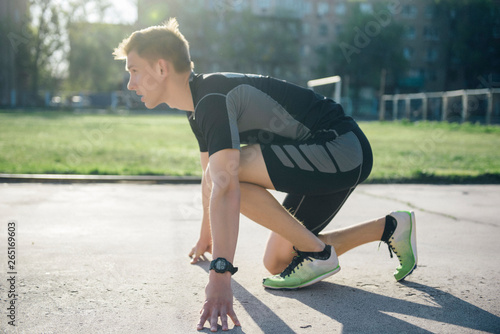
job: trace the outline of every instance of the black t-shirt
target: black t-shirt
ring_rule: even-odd
[[[196,112],[186,112],[192,129],[198,141],[201,152],[207,152],[211,155],[223,149],[240,149],[241,144],[264,144],[281,143],[289,141],[304,142],[320,134],[324,134],[334,130],[341,123],[344,129],[356,126],[355,122],[345,114],[342,107],[337,103],[308,89],[283,81],[269,77],[255,75],[231,73],[216,73],[212,74],[198,74],[191,77],[190,85]]]

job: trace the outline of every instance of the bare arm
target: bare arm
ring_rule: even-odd
[[[213,258],[223,257],[233,264],[239,228],[240,194],[238,174],[240,151],[235,149],[226,149],[213,154],[209,160],[210,164],[209,171],[212,182],[212,189],[209,207],[213,246]],[[228,272],[221,274],[211,270],[209,274],[209,282],[206,288],[206,298],[203,308],[198,329],[202,329],[205,322],[209,319],[211,326],[211,330],[216,330],[219,316],[224,330],[228,328],[227,315],[232,319],[236,326],[240,324],[233,309],[233,297],[231,287],[231,274]]]
[[[207,169],[209,162],[208,152],[200,152],[200,160],[203,171],[202,184],[201,182],[202,190],[202,200],[203,212],[202,221],[199,239],[196,245],[192,249],[189,255],[192,259],[191,264],[197,263],[203,256],[205,252],[212,253],[212,243],[210,227],[209,212],[209,206],[211,191],[211,180],[207,173]]]
[[[233,261],[238,234],[240,207],[240,194],[238,172],[240,152],[235,149],[228,149],[217,152],[210,157],[210,176],[212,180],[212,192],[210,200],[210,219],[212,230],[212,237],[214,245],[213,254],[214,258],[223,257],[231,262]]]

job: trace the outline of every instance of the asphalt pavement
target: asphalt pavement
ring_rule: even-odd
[[[188,253],[198,238],[201,215],[200,185],[116,183],[0,183],[0,333],[195,333],[207,281],[208,261],[194,266],[189,263]],[[261,287],[262,278],[268,275],[261,261],[269,231],[242,216],[235,264],[240,270],[233,276],[234,308],[243,326],[229,329],[233,333],[500,333],[500,208],[500,185],[359,185],[327,230],[340,228],[387,214],[390,210],[412,210],[416,211],[419,266],[403,283],[397,283],[392,274],[398,263],[396,257],[390,259],[386,244],[372,243],[361,246],[341,256],[339,273],[310,287],[295,291],[271,291]]]

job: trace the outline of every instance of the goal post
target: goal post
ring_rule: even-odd
[[[339,76],[331,76],[329,77],[321,78],[308,81],[307,84],[308,88],[313,89],[314,89],[314,87],[326,85],[330,84],[334,84],[334,97],[333,95],[334,100],[338,103],[340,103],[341,97],[341,77]]]

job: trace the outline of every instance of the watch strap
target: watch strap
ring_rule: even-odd
[[[227,271],[229,271],[233,276],[238,270],[238,268],[233,266],[231,262],[230,262],[224,258],[218,257],[220,258],[214,259],[216,260],[211,261],[209,270],[214,270],[219,273],[223,273]],[[219,261],[221,261],[220,260],[225,262],[227,265],[227,266],[226,270],[222,271],[216,269],[215,267],[215,263]]]

